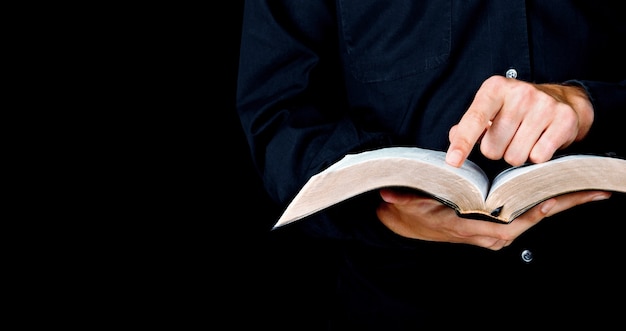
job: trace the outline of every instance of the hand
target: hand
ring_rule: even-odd
[[[572,142],[581,140],[588,132],[592,124],[594,116],[592,105],[582,87],[553,84],[534,84],[500,76],[492,76],[485,81],[477,92],[473,101],[459,123],[451,128],[449,135],[450,145],[447,152],[446,162],[456,167],[461,166],[476,143],[480,142],[480,150],[487,158],[495,160],[503,158],[508,163],[515,166],[528,161],[538,163],[549,160],[557,150],[569,146]]]
[[[431,198],[418,195],[414,193],[397,191],[392,189],[381,189],[380,194],[383,200],[377,209],[378,218],[384,225],[397,234],[405,237],[430,241],[470,244],[494,250],[498,250],[509,245],[520,235],[546,217],[550,216],[580,204],[609,198],[612,193],[601,191],[587,191],[571,193],[547,200],[529,210],[508,224],[501,224],[458,217],[454,210]]]

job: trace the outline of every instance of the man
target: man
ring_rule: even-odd
[[[245,5],[238,82],[237,108],[254,162],[270,197],[284,207],[308,179],[346,154],[384,146],[407,145],[447,151],[447,163],[458,167],[469,157],[492,176],[507,166],[546,161],[556,155],[571,153],[611,153],[625,157],[625,143],[618,127],[626,109],[626,53],[619,44],[626,39],[626,22],[612,3],[601,1],[384,1],[362,0],[313,1],[246,1]],[[449,208],[427,197],[386,189],[368,193],[280,230],[287,236],[315,238],[314,245],[328,249],[329,290],[322,295],[325,308],[315,313],[330,329],[409,329],[445,322],[468,326],[474,316],[482,323],[496,316],[535,322],[537,317],[555,317],[554,307],[563,307],[567,318],[586,318],[604,291],[623,290],[616,271],[612,250],[619,250],[619,234],[606,232],[606,225],[626,220],[617,210],[625,196],[606,192],[579,192],[549,199],[507,225],[460,218]],[[603,320],[613,306],[603,304]]]

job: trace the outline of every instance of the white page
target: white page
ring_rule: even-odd
[[[351,154],[347,155],[340,161],[330,166],[327,170],[333,170],[346,167],[363,162],[367,160],[382,158],[402,158],[418,160],[443,168],[464,178],[475,185],[481,193],[484,200],[489,189],[489,181],[487,176],[481,168],[473,162],[469,160],[465,161],[462,167],[458,168],[451,166],[445,162],[445,152],[441,151],[428,150],[415,147],[389,147],[387,148],[379,149],[356,154]]]

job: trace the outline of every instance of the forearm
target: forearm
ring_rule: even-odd
[[[615,153],[621,156],[626,156],[626,144],[624,144],[623,131],[624,118],[626,114],[626,79],[616,83],[589,81],[573,81],[571,82],[584,88],[588,95],[594,110],[594,118],[593,123],[589,131],[582,140],[570,146],[577,151],[595,153]],[[598,146],[602,146],[602,150],[598,150]]]

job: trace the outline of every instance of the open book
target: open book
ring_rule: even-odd
[[[295,221],[365,192],[385,187],[403,187],[417,190],[434,198],[455,210],[459,216],[503,223],[509,223],[532,207],[552,197],[571,192],[586,190],[601,190],[626,193],[626,160],[616,157],[593,155],[570,155],[557,157],[544,163],[524,165],[507,169],[500,173],[491,182],[483,170],[470,160],[466,160],[461,168],[456,168],[445,163],[445,152],[411,147],[388,147],[354,154],[349,154],[323,171],[311,177],[287,207],[276,224],[275,228]]]

